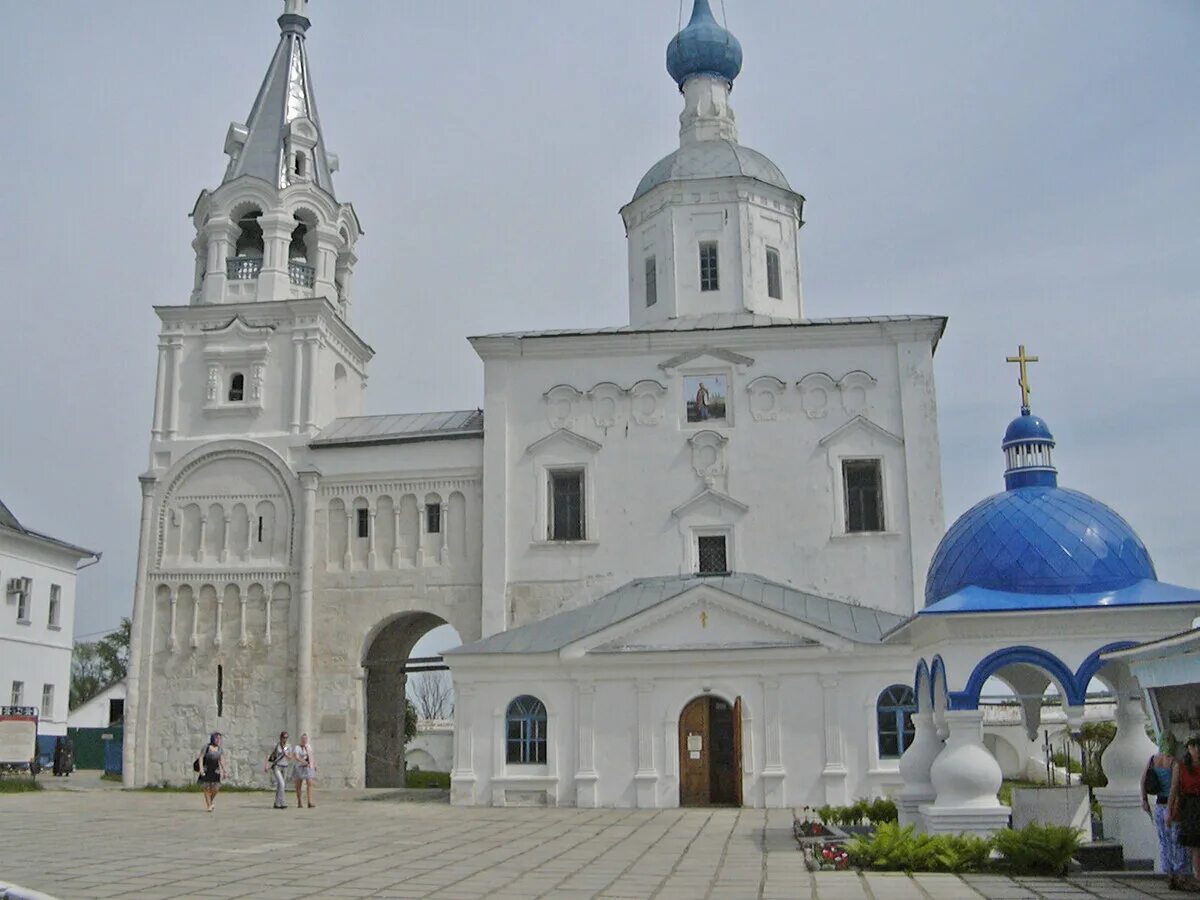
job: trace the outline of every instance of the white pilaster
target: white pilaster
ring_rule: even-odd
[[[126,732],[123,747],[123,782],[125,786],[136,786],[145,779],[148,762],[148,734],[150,683],[152,675],[154,604],[145,602],[148,586],[146,577],[153,534],[153,493],[156,481],[153,476],[142,475],[139,479],[142,497],[138,551],[138,566],[134,589],[131,636],[127,671]]]
[[[368,552],[367,557],[367,569],[373,571],[376,567],[376,528],[377,508],[374,500],[369,502]]]
[[[580,808],[595,808],[598,804],[598,796],[597,789],[598,775],[594,767],[594,711],[595,685],[591,682],[581,682],[577,684],[576,699],[577,711],[576,720],[578,724],[575,784],[576,792],[576,806]]]
[[[647,680],[637,680],[636,685],[636,698],[638,741],[638,766],[635,776],[637,803],[638,808],[652,808],[657,806],[657,797],[658,773],[655,767],[652,712],[651,707],[655,682]]]
[[[319,357],[322,344],[318,336],[314,335],[306,338],[307,356],[305,379],[307,389],[305,393],[304,416],[303,428],[306,432],[313,433],[316,429],[316,400],[317,386],[316,382],[319,372]]]
[[[169,588],[169,624],[168,647],[172,653],[176,651],[177,647],[176,629],[177,621],[178,589],[173,586]]]
[[[764,787],[764,805],[769,808],[777,808],[785,805],[785,772],[782,756],[782,720],[780,698],[780,683],[778,679],[761,679],[764,729],[764,765],[762,773],[762,779]]]
[[[475,796],[476,776],[473,766],[474,732],[468,718],[474,693],[474,686],[467,684],[455,684],[454,768],[451,774],[451,805],[475,805]]]
[[[160,340],[158,347],[154,414],[152,428],[152,439],[157,441],[162,439],[164,428],[164,413],[166,401],[168,354],[168,343]]]
[[[304,338],[299,335],[293,335],[292,411],[289,426],[290,434],[299,434],[302,414],[302,402],[305,381],[304,374]]]
[[[166,432],[165,437],[169,440],[175,439],[178,433],[178,415],[180,403],[181,382],[180,373],[183,343],[180,338],[172,338],[168,340],[170,384],[168,390],[168,406],[166,412]]]
[[[834,676],[820,676],[820,684],[822,689],[823,705],[825,760],[821,775],[824,789],[826,803],[832,805],[845,805],[848,801],[846,781],[848,773],[845,763],[838,688],[840,681]]]
[[[214,638],[214,646],[219,649],[222,644],[222,635],[223,617],[224,595],[219,593],[216,598],[216,626]]]
[[[244,589],[239,592],[239,647],[244,648],[248,646],[247,627],[246,613],[247,595]]]
[[[313,693],[313,586],[315,513],[318,473],[311,471],[299,472],[302,491],[301,527],[302,531],[299,565],[299,598],[297,655],[297,700],[298,732],[315,735],[312,719]]]

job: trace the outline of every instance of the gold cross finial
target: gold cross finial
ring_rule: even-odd
[[[1019,363],[1020,373],[1018,383],[1022,392],[1022,411],[1028,411],[1030,407],[1030,397],[1031,389],[1029,384],[1027,364],[1039,362],[1039,358],[1035,356],[1026,356],[1025,345],[1019,345],[1019,351],[1017,356],[1010,356],[1006,358],[1007,363]]]

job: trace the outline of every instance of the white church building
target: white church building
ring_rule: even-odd
[[[741,145],[729,96],[743,59],[738,41],[696,0],[690,23],[668,45],[667,68],[682,96],[678,148],[651,167],[621,211],[628,242],[629,321],[605,329],[493,334],[470,339],[485,367],[481,410],[362,416],[371,348],[352,328],[359,219],[333,187],[338,158],[326,149],[306,58],[307,0],[287,0],[278,48],[246,122],[229,126],[226,178],[194,207],[196,275],[188,303],[155,308],[162,324],[149,467],[141,477],[143,495],[125,752],[127,784],[183,779],[206,732],[223,731],[233,779],[252,779],[279,730],[312,735],[327,784],[351,786],[400,784],[404,667],[415,642],[431,628],[449,622],[467,644],[447,655],[456,689],[453,803],[651,807],[716,804],[797,806],[902,790],[901,756],[918,735],[913,714],[932,713],[930,680],[913,672],[936,649],[951,616],[923,617],[931,564],[944,532],[933,357],[947,321],[939,316],[804,318],[800,244],[804,199],[765,155]],[[1183,612],[1140,629],[1167,635]]]

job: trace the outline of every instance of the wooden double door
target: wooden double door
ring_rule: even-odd
[[[710,806],[723,805],[738,806],[742,805],[741,750],[742,746],[740,697],[732,704],[714,696],[702,696],[694,699],[686,705],[679,718],[680,806]]]

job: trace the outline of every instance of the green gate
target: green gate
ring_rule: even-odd
[[[74,745],[75,765],[77,769],[105,770],[106,766],[106,745],[114,743],[119,747],[123,740],[123,726],[113,726],[106,728],[68,728],[68,734],[72,739]]]

